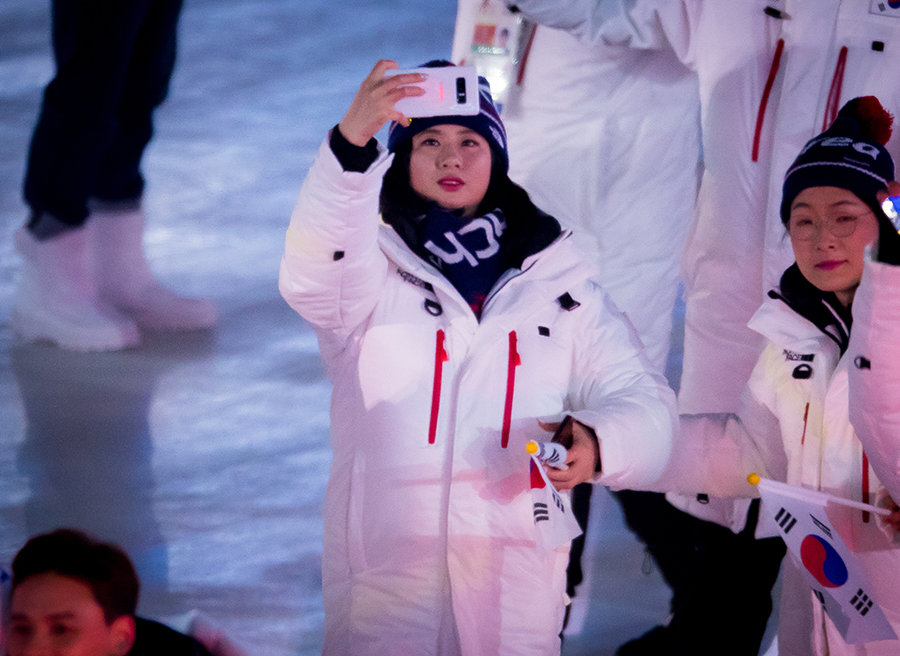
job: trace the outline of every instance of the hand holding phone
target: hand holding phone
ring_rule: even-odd
[[[567,449],[571,448],[573,444],[573,434],[570,425],[574,420],[571,415],[566,415],[560,423],[551,439],[551,442],[558,443]]]
[[[424,79],[419,75],[406,75],[397,80],[396,75],[386,77],[386,72],[397,68],[397,63],[391,60],[379,60],[362,83],[345,115],[338,125],[341,134],[352,144],[362,147],[389,121],[402,121],[406,118],[395,109],[395,104],[402,98],[423,94],[423,90],[416,85]]]
[[[415,73],[425,76],[425,80],[414,84],[424,90],[424,95],[404,97],[395,104],[395,109],[409,118],[456,115],[477,115],[480,108],[477,70],[473,67],[457,66],[386,71],[386,76]]]

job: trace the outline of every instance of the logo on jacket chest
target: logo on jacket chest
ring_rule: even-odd
[[[811,378],[813,371],[812,364],[815,354],[802,354],[784,348],[783,352],[786,362],[797,363],[793,370],[792,375],[793,379],[807,379]]]
[[[397,274],[406,282],[431,292],[433,292],[433,288],[431,284],[422,280],[414,275],[398,267],[397,270]]]
[[[431,284],[398,267],[397,272],[401,279],[408,283],[425,290],[434,295],[434,289]],[[443,312],[442,306],[435,299],[425,298],[423,305],[425,310],[432,316],[440,316]]]

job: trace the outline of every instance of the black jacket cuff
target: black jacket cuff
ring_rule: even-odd
[[[377,141],[373,138],[364,146],[358,146],[349,142],[341,133],[337,124],[331,132],[329,146],[344,170],[350,172],[365,172],[378,157]]]

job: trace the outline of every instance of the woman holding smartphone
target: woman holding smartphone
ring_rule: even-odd
[[[420,73],[384,75],[397,64],[383,59],[364,80],[343,120],[331,131],[305,181],[287,235],[279,286],[288,303],[315,326],[333,390],[331,431],[334,455],[326,497],[323,590],[326,618],[324,654],[384,654],[545,656],[560,653],[568,546],[542,550],[531,499],[527,441],[549,439],[550,422],[572,415],[563,439],[572,441],[566,470],[551,470],[550,478],[563,491],[587,479],[619,487],[642,487],[656,480],[666,462],[674,422],[674,396],[660,375],[652,370],[626,321],[590,279],[592,272],[557,221],[535,207],[525,192],[509,180],[505,131],[485,80],[480,80],[478,115],[407,118],[394,108],[398,100],[422,95]],[[387,151],[373,137],[389,121]]]

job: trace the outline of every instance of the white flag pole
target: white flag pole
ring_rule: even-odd
[[[884,516],[889,516],[893,512],[889,509],[875,506],[831,495],[825,493],[801,488],[804,495],[810,498],[816,498],[821,500],[824,506],[827,502],[832,502]],[[746,478],[751,485],[760,485],[775,488],[783,494],[794,497],[800,497],[792,486],[769,479],[763,479],[757,473],[752,473]]]

